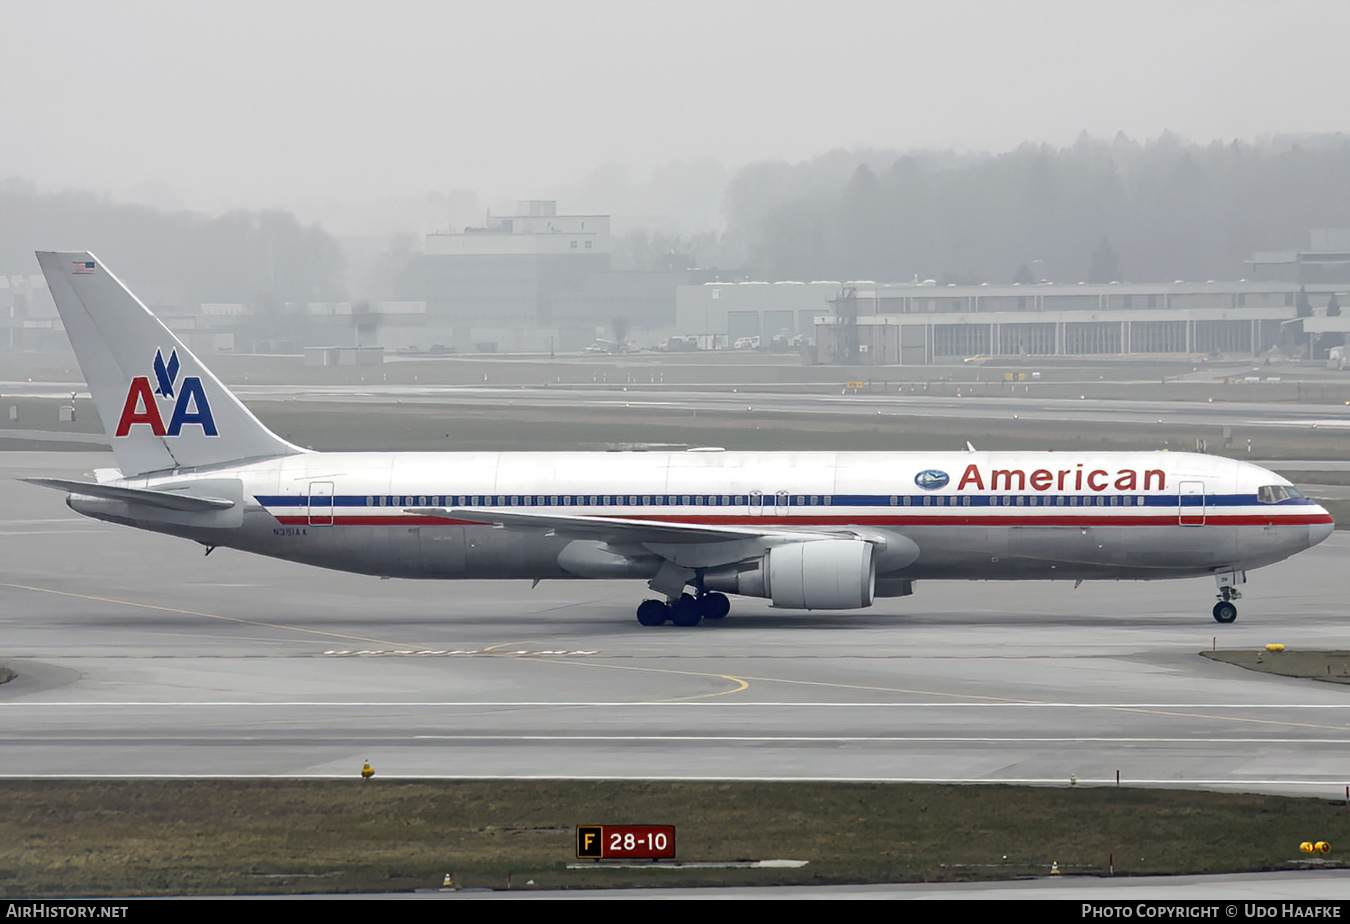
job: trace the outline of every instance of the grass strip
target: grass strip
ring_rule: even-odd
[[[439,887],[448,873],[458,887],[554,889],[989,880],[1048,875],[1053,862],[1063,874],[1108,875],[1144,875],[1242,872],[1340,864],[1339,849],[1350,845],[1350,810],[1343,801],[1105,786],[1047,787],[791,782],[399,781],[0,781],[0,895],[9,898],[87,896],[373,892]],[[808,860],[802,869],[617,869],[594,865],[575,869],[575,825],[626,823],[675,824],[679,861]],[[1299,843],[1321,840],[1334,847],[1327,857],[1302,854]]]
[[[1285,650],[1281,651],[1255,650],[1201,651],[1203,657],[1251,670],[1291,677],[1345,684],[1350,682],[1350,651],[1338,650]]]

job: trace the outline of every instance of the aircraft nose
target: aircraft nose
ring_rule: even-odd
[[[1334,523],[1329,519],[1325,522],[1313,524],[1309,526],[1309,546],[1317,545],[1329,537],[1334,530]]]

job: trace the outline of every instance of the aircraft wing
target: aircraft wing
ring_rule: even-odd
[[[706,588],[764,596],[766,573],[776,574],[780,587],[775,605],[815,608],[851,608],[870,604],[876,556],[889,554],[907,564],[918,557],[919,549],[910,539],[850,528],[834,531],[767,524],[760,530],[751,525],[695,524],[645,519],[554,514],[471,508],[409,508],[407,513],[512,529],[541,530],[573,540],[558,557],[561,567],[579,576],[598,577],[651,576],[647,586],[674,599],[705,570],[722,571],[748,562],[753,566],[721,574],[719,583],[703,583]],[[856,586],[846,583],[845,592],[806,593],[807,585],[839,589],[840,574],[854,573]],[[770,567],[771,556],[782,555],[781,566]]]
[[[723,542],[742,540],[762,540],[772,537],[790,537],[794,540],[821,538],[837,538],[837,534],[808,530],[767,529],[761,530],[748,529],[743,526],[724,526],[713,524],[697,524],[641,519],[576,515],[563,515],[475,508],[409,508],[404,512],[517,529],[545,529],[580,538],[602,539],[612,542],[673,544]]]

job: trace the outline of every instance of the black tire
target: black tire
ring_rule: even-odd
[[[703,619],[718,620],[725,618],[730,611],[731,604],[729,598],[724,594],[716,592],[703,595],[699,600],[702,615]]]
[[[670,607],[664,602],[657,600],[645,600],[637,607],[637,621],[644,626],[660,626],[670,619]]]
[[[691,595],[686,593],[682,595],[670,605],[670,619],[674,625],[682,627],[692,627],[698,625],[702,618],[701,609],[698,601]]]
[[[1220,601],[1213,608],[1212,614],[1215,621],[1225,625],[1234,622],[1237,617],[1237,609],[1231,602],[1225,601]]]

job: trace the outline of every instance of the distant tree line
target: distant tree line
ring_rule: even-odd
[[[119,204],[89,192],[42,193],[22,181],[0,182],[0,274],[38,273],[34,250],[91,250],[134,290],[151,303],[193,305],[205,302],[242,302],[268,313],[289,302],[327,301],[345,298],[344,261],[338,242],[318,225],[303,227],[291,213],[282,211],[232,212],[215,218],[190,211],[165,212],[141,205]]]
[[[835,152],[802,164],[764,163],[748,166],[733,177],[726,192],[724,246],[735,246],[750,274],[766,279],[978,282],[1001,283],[1047,279],[1056,283],[1236,279],[1245,275],[1243,261],[1256,251],[1307,249],[1310,229],[1350,226],[1350,138],[1340,134],[1197,146],[1169,133],[1142,145],[1120,135],[1110,141],[1083,136],[1067,149],[1029,143],[1005,154],[958,155],[940,152],[882,153]]]

